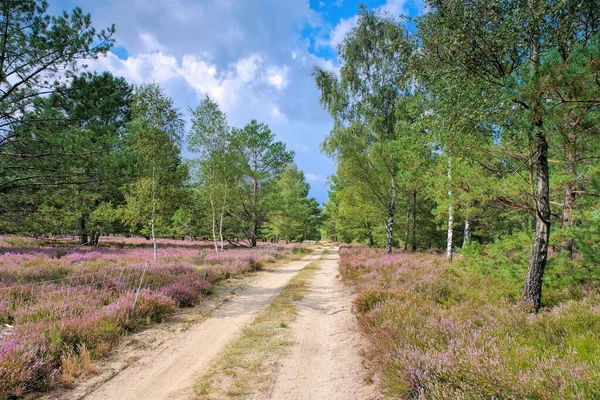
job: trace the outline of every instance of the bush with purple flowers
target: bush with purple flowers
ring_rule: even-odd
[[[519,302],[520,286],[494,275],[486,275],[468,266],[467,259],[450,265],[441,256],[415,253],[384,254],[379,250],[364,248],[341,248],[340,270],[343,277],[359,286],[360,293],[355,302],[355,312],[370,344],[367,355],[384,391],[392,398],[417,399],[600,399],[600,290],[588,287],[583,289],[583,295],[569,298],[537,314],[530,314]]]
[[[111,246],[83,250],[70,247],[53,248],[22,245],[34,243],[25,239],[16,241],[20,247],[10,246],[10,241],[0,239],[0,357],[0,398],[16,396],[53,387],[61,381],[61,357],[65,352],[75,354],[80,345],[84,345],[94,358],[105,356],[125,332],[138,329],[154,322],[158,323],[181,307],[189,307],[198,303],[203,295],[209,294],[217,281],[256,269],[260,265],[292,253],[294,247],[287,246],[277,249],[264,246],[257,249],[233,249],[216,254],[207,243],[160,240],[159,263],[149,262],[145,272],[146,260],[152,260],[152,249],[137,238],[123,239],[119,246],[115,246],[115,238],[102,239]],[[133,303],[141,280],[142,288],[134,310]],[[198,247],[202,248],[204,256],[199,258]]]

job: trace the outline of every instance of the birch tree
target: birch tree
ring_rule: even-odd
[[[321,94],[321,102],[333,118],[336,127],[330,135],[329,147],[331,153],[346,145],[342,139],[336,137],[352,124],[360,124],[362,134],[371,159],[376,159],[381,168],[380,175],[376,179],[386,184],[388,188],[385,193],[386,233],[385,251],[391,254],[394,240],[393,234],[397,200],[399,195],[398,174],[398,162],[391,142],[396,138],[396,126],[395,110],[396,102],[410,91],[411,78],[406,74],[406,62],[411,50],[405,30],[399,22],[389,17],[377,15],[361,5],[357,25],[352,29],[338,48],[338,55],[342,65],[339,76],[331,72],[315,67],[313,74]]]
[[[179,112],[173,104],[173,100],[165,95],[159,85],[153,83],[139,86],[135,90],[131,107],[131,122],[129,128],[133,136],[132,152],[137,159],[137,180],[128,186],[126,200],[127,200],[126,217],[128,224],[134,229],[141,225],[143,233],[151,237],[153,244],[153,259],[157,260],[157,228],[165,229],[171,217],[177,209],[184,183],[187,178],[187,170],[181,161],[179,144],[183,137],[184,123]]]
[[[232,138],[231,129],[227,122],[226,114],[221,111],[218,104],[206,94],[197,109],[191,110],[192,120],[192,126],[187,138],[188,148],[190,152],[199,156],[197,163],[197,180],[208,197],[211,209],[211,228],[215,252],[219,251],[217,235],[220,240],[221,251],[224,245],[223,229],[224,219],[231,188],[236,182],[236,173],[238,167],[231,143]]]

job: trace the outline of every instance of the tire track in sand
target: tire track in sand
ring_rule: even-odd
[[[304,299],[298,302],[299,316],[290,328],[294,330],[294,339],[298,344],[292,349],[291,353],[282,360],[272,389],[268,398],[278,400],[284,399],[289,400],[324,399],[331,400],[374,399],[378,397],[374,387],[365,383],[366,370],[362,365],[359,349],[361,345],[361,338],[356,325],[356,321],[351,311],[353,296],[346,290],[337,274],[339,258],[337,248],[328,253],[320,263],[320,267]]]
[[[78,398],[105,400],[110,399],[131,400],[181,399],[193,396],[194,377],[206,367],[212,358],[236,336],[243,327],[251,322],[261,310],[268,306],[290,279],[311,262],[318,259],[324,250],[320,249],[300,260],[291,262],[271,272],[265,272],[259,280],[214,312],[208,319],[173,338],[166,344],[150,355],[141,359],[109,380],[89,390]]]

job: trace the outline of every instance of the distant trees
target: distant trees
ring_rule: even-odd
[[[335,156],[340,168],[353,168],[351,179],[357,179],[367,186],[373,197],[372,201],[377,202],[386,213],[386,235],[385,252],[391,253],[394,241],[393,233],[399,190],[398,174],[399,164],[392,144],[397,138],[396,102],[410,91],[411,79],[406,74],[406,61],[410,48],[405,41],[406,33],[402,26],[390,18],[380,17],[360,6],[358,23],[339,46],[338,54],[342,63],[339,79],[335,74],[316,67],[313,73],[317,86],[321,92],[321,102],[334,119],[335,127],[324,145],[325,151]]]

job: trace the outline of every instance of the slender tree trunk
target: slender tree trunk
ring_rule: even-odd
[[[388,215],[386,227],[386,236],[385,253],[390,254],[392,253],[393,245],[393,229],[395,213],[395,209],[397,198],[397,190],[395,180],[396,179],[392,178],[392,193],[390,201],[388,205]]]
[[[452,260],[453,240],[454,222],[453,207],[453,202],[452,191],[449,187],[448,194],[449,199],[448,214],[447,242],[446,258],[449,260]],[[450,185],[452,182],[452,173],[451,158],[449,158],[448,163],[448,178]]]
[[[541,308],[542,290],[542,281],[547,260],[551,221],[550,198],[549,187],[548,144],[543,129],[543,113],[542,96],[538,87],[530,106],[530,110],[532,117],[532,124],[536,178],[535,191],[535,236],[532,248],[523,294],[524,301],[531,306],[537,312]],[[539,51],[540,43],[538,27],[532,25],[530,48],[531,75],[534,82],[538,79]],[[538,0],[529,0],[528,6],[535,16],[538,6]]]
[[[151,226],[151,230],[153,245],[153,256],[155,262],[157,259],[157,245],[155,231],[155,227],[156,205],[156,175],[155,166],[153,166],[152,173],[152,211]]]
[[[535,195],[536,205],[536,220],[535,235],[530,258],[524,290],[524,300],[531,305],[536,312],[540,309],[541,305],[542,289],[542,280],[547,260],[548,247],[550,232],[550,207],[549,184],[549,172],[547,156],[548,148],[548,144],[543,133],[539,132],[535,135],[536,153],[535,157],[536,173],[536,191]]]
[[[79,245],[86,245],[88,242],[88,236],[86,227],[86,223],[85,214],[82,212],[79,222],[80,226]]]
[[[466,206],[465,221],[463,243],[462,247],[464,248],[471,240],[471,229],[470,225],[469,208],[469,203],[467,202]]]
[[[413,202],[412,215],[412,244],[411,249],[414,253],[417,249],[416,234],[416,219],[417,197],[417,193],[416,189],[413,189],[412,198]]]
[[[573,211],[576,199],[577,176],[576,175],[576,148],[577,136],[573,128],[569,127],[567,150],[567,159],[565,163],[565,169],[570,179],[565,186],[565,191],[562,209],[561,224],[561,228],[570,230],[572,231],[574,222]],[[569,237],[565,242],[560,245],[560,250],[569,253],[570,257],[572,258],[576,252],[575,245],[573,238]]]
[[[374,247],[375,245],[372,229],[371,225],[368,223],[367,222],[366,226],[369,243],[369,247]]]
[[[408,245],[410,237],[410,196],[408,192],[407,193],[406,207],[405,224],[405,230],[404,247],[404,251],[408,251]]]
[[[223,205],[221,211],[219,229],[219,233],[221,245],[221,250],[222,252],[224,248],[223,227],[224,214],[225,210],[227,197],[227,190],[225,190],[224,198],[223,201]]]
[[[216,211],[212,194],[212,190],[208,189],[210,190],[209,195],[209,199],[211,207],[212,215],[212,230],[213,242],[215,250],[215,254],[219,252],[218,248],[218,244],[216,236]]]
[[[258,228],[258,182],[257,178],[253,178],[253,220],[252,229],[251,246],[255,248],[257,244]]]

